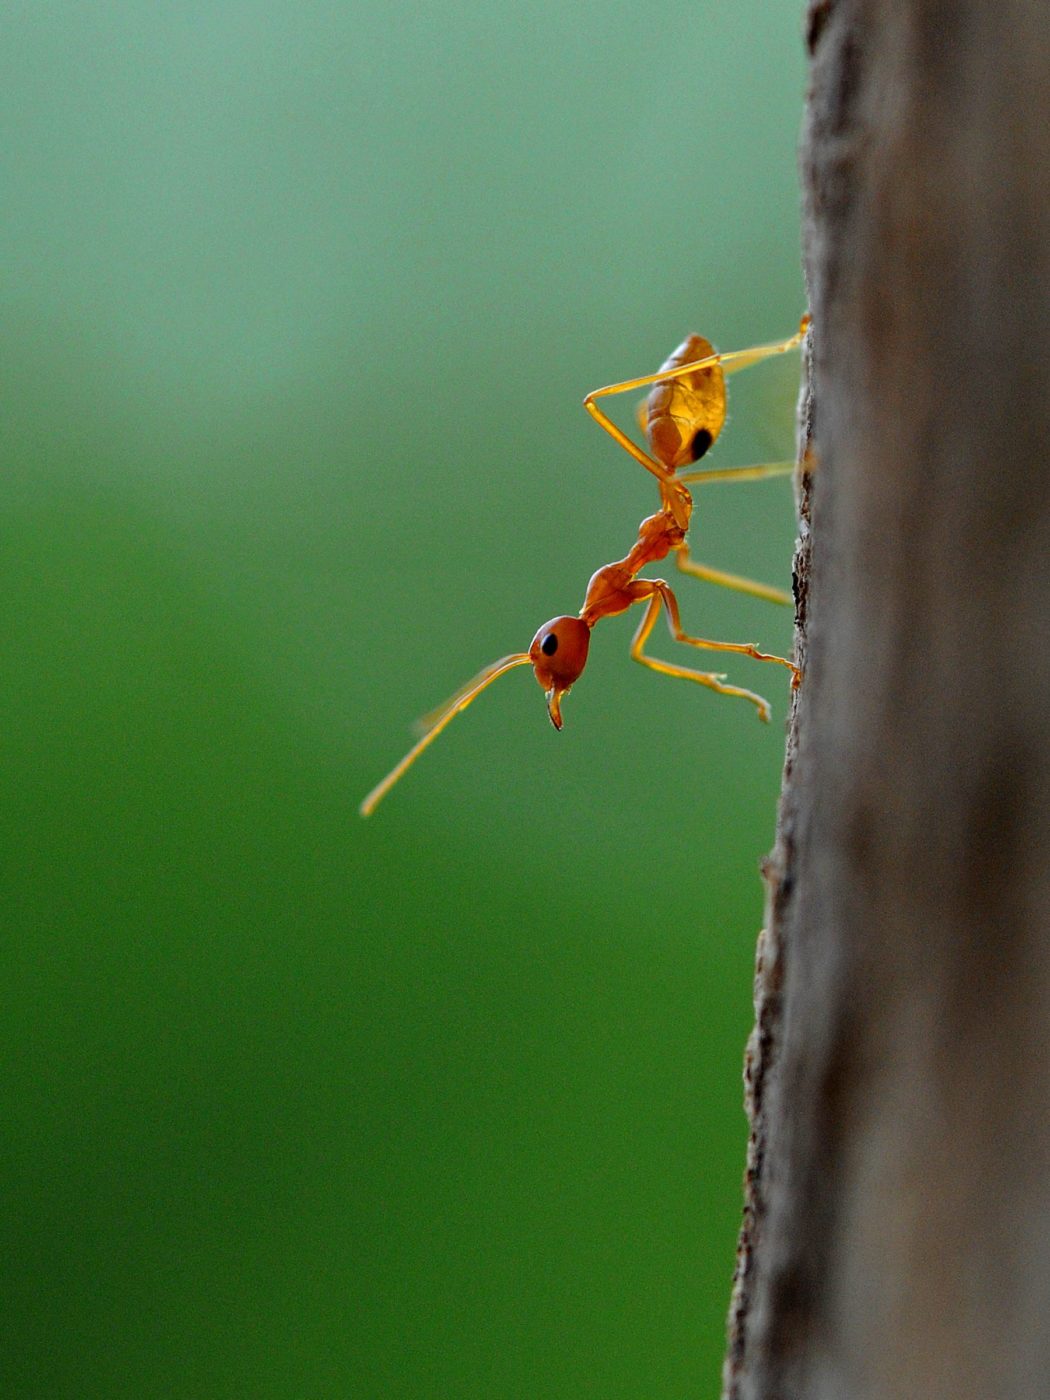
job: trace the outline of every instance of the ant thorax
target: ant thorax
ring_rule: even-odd
[[[633,576],[648,564],[664,559],[683,544],[688,527],[688,514],[683,525],[669,508],[665,507],[662,511],[642,521],[639,527],[638,539],[624,562]]]

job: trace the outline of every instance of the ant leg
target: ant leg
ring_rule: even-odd
[[[729,588],[774,603],[789,606],[793,604],[793,596],[789,592],[701,564],[691,558],[688,545],[684,544],[676,550],[676,562],[679,569],[685,573],[711,583]]]
[[[677,599],[667,583],[662,580],[651,580],[667,611],[669,627],[675,640],[704,649],[726,651],[746,655],[756,660],[774,662],[788,668],[792,673],[792,689],[797,688],[801,680],[801,672],[791,661],[776,655],[763,653],[753,644],[718,642],[694,637],[687,634],[682,630]]]
[[[677,554],[677,563],[680,570],[709,582],[728,587],[778,604],[791,605],[793,599],[791,593],[703,565],[691,559],[687,545],[683,545]],[[797,465],[792,460],[734,468],[719,469],[680,474],[677,479],[684,484],[701,484],[724,481],[749,481],[794,474]]]
[[[667,612],[669,628],[675,640],[703,649],[727,651],[748,656],[757,660],[773,662],[787,667],[792,673],[792,689],[797,688],[801,681],[801,672],[792,662],[782,657],[761,652],[754,644],[725,643],[693,637],[682,630],[677,599],[665,580],[637,580],[632,589],[636,601],[650,599],[649,606],[632,644],[631,657],[663,673],[694,679],[705,678],[699,683],[710,684],[712,680],[721,678],[708,673],[700,673],[654,660],[644,655],[642,649],[651,632],[661,601]],[[761,717],[768,719],[768,705],[764,700],[748,691],[713,684],[712,688],[728,693],[742,695],[756,704]]]
[[[598,406],[596,400],[683,377],[710,366],[720,365],[728,374],[749,367],[771,356],[787,352],[800,344],[809,326],[810,319],[807,315],[802,318],[799,331],[784,340],[737,351],[718,353],[676,367],[669,371],[665,370],[602,387],[588,393],[583,402],[585,408],[604,430],[645,469],[662,481],[670,480],[674,474],[636,445]]]
[[[721,362],[724,370],[727,374],[748,368],[772,356],[786,352],[800,345],[809,326],[809,316],[804,316],[798,332],[782,341],[765,344],[740,351],[730,352],[722,356]]]
[[[638,462],[662,482],[673,480],[674,474],[670,469],[656,461],[635,444],[597,405],[595,400],[600,397],[621,392],[632,385],[615,385],[589,392],[583,402],[584,406],[599,425],[625,450]]]
[[[743,698],[755,706],[761,721],[768,722],[770,718],[769,704],[760,696],[746,689],[726,684],[723,673],[706,673],[658,660],[645,654],[643,649],[659,614],[662,601],[662,594],[657,590],[650,593],[646,611],[632,641],[630,652],[631,658],[661,674],[693,681],[722,694]]]
[[[792,605],[792,595],[785,591],[703,565],[691,559],[688,546],[684,545],[677,551],[677,564],[680,570],[695,577],[779,604]],[[724,481],[748,481],[790,475],[797,469],[793,460],[741,467],[699,471],[679,475],[677,479],[684,484],[701,484]]]
[[[796,464],[793,460],[737,467],[717,469],[709,469],[677,475],[677,480],[684,484],[705,484],[711,482],[732,482],[765,479],[793,475],[796,469]]]
[[[801,680],[801,672],[791,661],[776,655],[763,653],[753,644],[718,642],[694,637],[687,634],[682,630],[677,598],[664,580],[652,580],[667,609],[669,627],[675,640],[704,649],[726,651],[746,655],[757,660],[777,663],[788,668],[792,673],[792,689],[796,688]]]
[[[617,383],[592,391],[585,397],[584,406],[620,442],[622,435],[596,407],[594,399],[630,391],[679,378],[716,364],[728,373],[749,367],[773,356],[787,352],[800,344],[809,325],[809,317],[804,317],[800,330],[784,340],[747,348],[743,350],[717,353],[675,367]],[[640,459],[643,454],[631,444],[629,450]]]

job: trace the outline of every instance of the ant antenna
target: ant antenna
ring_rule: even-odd
[[[507,671],[532,662],[528,652],[509,655],[487,666],[437,709],[418,721],[417,727],[422,730],[422,737],[394,768],[364,799],[359,809],[362,816],[370,815],[385,795],[422,753],[440,734],[457,714],[466,709],[490,684]]]

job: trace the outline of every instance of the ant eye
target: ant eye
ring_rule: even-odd
[[[708,429],[700,428],[693,439],[691,447],[692,461],[695,462],[701,458],[712,445],[713,439]]]
[[[548,633],[541,643],[541,649],[544,654],[548,656],[554,655],[558,648],[558,637],[553,633]]]

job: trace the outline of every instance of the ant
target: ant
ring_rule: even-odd
[[[643,649],[663,608],[674,640],[702,649],[731,652],[789,668],[794,689],[800,684],[801,672],[789,659],[761,652],[755,645],[704,640],[683,632],[677,598],[666,580],[637,577],[643,568],[672,554],[681,572],[777,603],[791,604],[791,594],[698,563],[691,557],[686,540],[693,503],[687,485],[729,480],[740,481],[790,474],[794,463],[770,463],[748,467],[680,473],[679,468],[696,463],[715,442],[727,416],[725,376],[799,346],[811,322],[806,314],[797,333],[782,341],[718,355],[704,337],[690,334],[655,373],[594,390],[584,398],[584,407],[605,431],[658,481],[660,511],[641,521],[636,542],[624,558],[602,567],[591,577],[580,614],[556,617],[539,628],[527,652],[514,653],[490,664],[418,724],[419,741],[361,803],[361,815],[368,816],[395,783],[456,716],[501,675],[519,666],[531,665],[546,698],[549,717],[557,730],[562,728],[561,702],[586,667],[591,630],[600,619],[624,612],[637,603],[646,607],[630,647],[631,658],[662,674],[690,680],[722,694],[739,697],[754,705],[762,721],[770,720],[769,703],[751,691],[727,684],[725,674],[700,671],[652,658]],[[651,451],[647,454],[604,414],[597,400],[652,385],[637,414]]]

